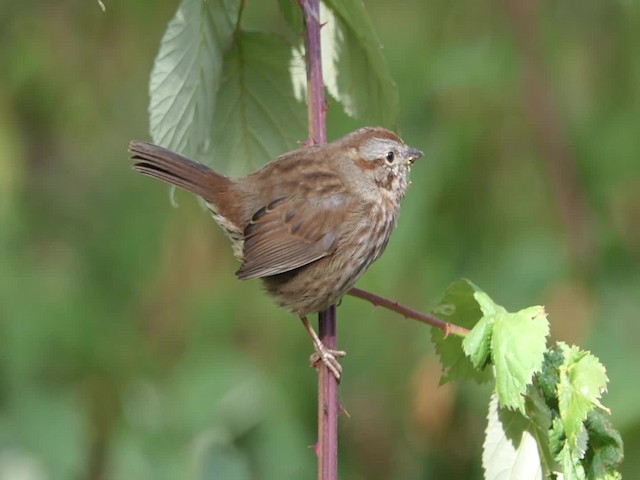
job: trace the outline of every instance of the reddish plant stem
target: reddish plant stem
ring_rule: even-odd
[[[338,434],[338,416],[340,409],[338,397],[338,384],[336,378],[325,365],[321,364],[319,371],[318,398],[318,478],[324,480],[337,480]],[[337,338],[336,333],[336,306],[332,305],[326,310],[319,313],[319,337],[327,348],[335,350]]]
[[[305,23],[305,39],[306,47],[309,141],[314,144],[321,144],[326,143],[325,104],[321,57],[319,0],[299,0]],[[337,380],[324,364],[320,363],[318,377],[318,442],[316,446],[316,451],[318,458],[318,480],[337,480],[337,429],[339,406],[337,391]],[[336,325],[336,311],[335,305],[318,314],[319,336],[324,345],[329,349],[336,349],[337,342]]]
[[[357,288],[353,288],[347,292],[350,295],[368,301],[375,306],[381,306],[400,314],[407,318],[411,318],[432,326],[441,330],[447,335],[451,334],[459,336],[465,336],[470,332],[466,328],[444,321],[432,316],[424,314],[396,302],[366,291]]]
[[[321,26],[319,8],[319,0],[299,0],[302,10],[305,23],[305,34],[307,69],[308,123],[309,127],[310,141],[315,144],[326,144],[326,129],[325,118],[326,108],[324,94],[324,88],[321,57],[321,49],[320,32]]]

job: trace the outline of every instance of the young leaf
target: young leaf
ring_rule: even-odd
[[[524,397],[527,387],[532,381],[533,374],[541,369],[543,360],[543,355],[546,349],[546,338],[549,333],[549,325],[543,308],[538,306],[525,309],[515,313],[500,313],[495,317],[491,342],[492,358],[495,366],[496,388],[501,407],[516,408],[524,413],[525,402]]]
[[[552,423],[552,418],[554,414],[547,404],[541,391],[534,387],[529,387],[525,401],[526,418],[531,421],[531,433],[535,436],[542,464],[542,468],[546,475],[553,471],[557,470],[557,465],[555,461],[555,456],[552,452],[549,440],[550,436],[549,433]]]
[[[565,430],[570,447],[575,448],[587,414],[597,406],[606,410],[599,401],[601,394],[606,390],[607,378],[604,368],[595,356],[574,346],[570,347],[559,341],[558,345],[564,355],[564,363],[559,367],[560,378],[558,386],[559,411]]]
[[[565,443],[566,437],[562,423],[559,417],[555,417],[549,430],[548,435],[548,442],[550,451],[554,458],[559,458],[559,455]]]
[[[495,304],[491,298],[484,292],[475,287],[474,298],[484,315],[463,341],[462,346],[466,355],[470,358],[475,368],[479,370],[483,369],[489,361],[490,357],[490,344],[494,318],[497,313],[502,313],[506,312],[502,306]]]
[[[391,77],[375,31],[362,0],[324,0],[330,10],[323,9],[321,20],[324,24],[322,41],[323,55],[323,67],[325,71],[325,81],[331,95],[341,103],[348,115],[361,119],[367,123],[394,127],[398,112],[398,95],[396,86]]]
[[[578,456],[572,450],[566,441],[558,457],[558,460],[561,466],[563,475],[563,480],[586,480],[586,473],[582,464]]]
[[[623,459],[623,444],[620,434],[612,426],[601,410],[594,410],[589,413],[585,423],[589,436],[589,443],[584,462],[589,478],[617,478],[618,473],[617,470]]]
[[[482,317],[482,312],[474,296],[476,292],[481,291],[477,287],[467,280],[462,280],[452,284],[448,287],[440,304],[433,311],[441,319],[466,328],[472,328]],[[454,335],[445,336],[443,332],[437,329],[432,329],[432,338],[443,367],[442,383],[458,378],[470,378],[480,382],[486,381],[489,377],[489,373],[478,371],[464,352],[462,345],[462,338]]]
[[[485,316],[494,316],[500,313],[505,313],[506,311],[503,307],[495,303],[485,292],[474,286],[475,288],[474,297],[476,301],[480,307],[482,311]]]
[[[216,95],[220,86],[224,51],[230,46],[238,17],[241,0],[212,1],[192,0],[182,0],[163,37],[150,77],[150,128],[153,141],[195,159],[202,159],[211,142],[211,126],[216,105]]]
[[[282,153],[296,147],[297,143],[305,139],[306,110],[303,104],[295,100],[289,70],[291,49],[285,41],[274,35],[243,32],[237,39],[231,51],[225,56],[224,77],[218,96],[218,103],[213,122],[213,160],[219,167],[224,162],[228,162],[224,169],[227,174],[244,174]]]
[[[489,361],[489,351],[493,321],[493,317],[484,316],[480,320],[462,342],[462,346],[465,354],[471,361],[474,367],[479,370],[483,369]]]
[[[560,380],[560,376],[559,369],[564,361],[564,356],[561,350],[555,346],[545,352],[542,370],[536,374],[537,383],[544,396],[546,403],[550,406],[557,409],[557,387]]]
[[[574,479],[577,474],[585,469],[581,462],[585,455],[587,444],[589,437],[586,429],[582,429],[579,438],[577,446],[572,448],[567,439],[562,421],[557,417],[553,419],[552,427],[548,432],[548,439],[550,451],[558,463],[558,466],[564,473],[568,467],[568,475],[574,475]]]
[[[485,480],[502,479],[541,480],[545,477],[535,435],[536,425],[518,412],[499,408],[497,395],[493,393],[489,404],[488,423],[485,440],[483,447],[482,463],[485,471]]]

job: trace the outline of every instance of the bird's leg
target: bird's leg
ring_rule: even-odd
[[[311,355],[310,359],[311,365],[315,366],[321,361],[332,373],[338,382],[340,381],[342,368],[337,359],[346,355],[346,351],[328,349],[322,342],[306,317],[301,317],[302,322],[311,339],[314,346],[315,353]]]

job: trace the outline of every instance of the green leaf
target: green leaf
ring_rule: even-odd
[[[555,458],[559,458],[559,455],[565,443],[566,437],[563,424],[559,417],[555,417],[553,420],[552,425],[548,433],[548,438],[549,448],[552,454]]]
[[[565,343],[559,342],[545,359],[545,372],[540,376],[549,384],[543,388],[551,391],[553,378],[557,378],[557,403],[560,416],[555,418],[549,433],[549,447],[561,465],[565,478],[582,479],[586,477],[595,479],[620,478],[617,469],[623,458],[622,441],[618,432],[611,427],[601,410],[594,410],[596,405],[604,409],[598,400],[606,385],[607,380],[604,368],[593,355],[574,346],[569,348]],[[558,362],[558,353],[562,362]]]
[[[475,368],[480,370],[488,364],[490,357],[490,345],[494,318],[496,314],[506,312],[502,306],[495,304],[491,298],[484,292],[476,289],[474,293],[474,298],[485,316],[476,324],[469,334],[463,341],[462,345],[465,353],[471,360]]]
[[[619,478],[619,474],[617,470],[622,462],[624,456],[623,451],[623,443],[619,432],[614,429],[601,410],[594,410],[588,414],[585,424],[589,435],[589,442],[585,460],[585,468],[590,479],[613,478]]]
[[[549,333],[549,325],[543,308],[538,306],[525,309],[515,313],[500,313],[495,317],[491,342],[492,357],[495,366],[496,388],[501,407],[516,408],[524,413],[524,397],[527,387],[532,381],[533,374],[541,369],[546,347],[546,338]]]
[[[558,460],[561,466],[563,475],[563,480],[586,480],[586,473],[578,456],[572,450],[566,441],[558,457]]]
[[[559,369],[564,361],[564,354],[555,346],[546,352],[545,351],[542,370],[536,374],[537,383],[541,390],[545,398],[546,403],[552,407],[557,409],[557,387],[560,380],[560,376]]]
[[[303,20],[302,11],[299,3],[295,0],[278,0],[278,4],[281,11],[286,22],[292,29],[296,34],[300,34],[303,30]]]
[[[244,174],[280,154],[296,147],[298,143],[306,138],[306,107],[294,98],[289,68],[291,49],[285,41],[276,36],[260,33],[242,33],[238,38],[232,49],[225,57],[224,80],[220,88],[214,120],[213,137],[214,141],[213,160],[218,167],[227,162],[224,169],[227,174]]]
[[[482,318],[482,312],[474,296],[476,292],[481,291],[477,287],[467,280],[462,280],[452,284],[448,287],[440,304],[434,309],[434,313],[442,320],[470,329]],[[442,331],[434,328],[432,332],[432,338],[443,367],[443,373],[440,383],[445,383],[453,379],[473,379],[479,382],[487,381],[491,377],[488,371],[481,372],[474,367],[470,359],[466,356],[462,347],[462,338],[455,335],[446,336]]]
[[[208,1],[196,0],[182,0],[163,37],[150,77],[150,130],[154,142],[193,158],[200,159],[204,158],[211,145],[211,127],[216,106],[216,96],[222,80],[223,54],[230,47],[241,4],[241,0]]]
[[[595,356],[574,346],[570,347],[559,341],[558,345],[564,356],[564,362],[559,368],[560,378],[558,386],[559,412],[564,426],[568,441],[572,448],[576,448],[579,436],[588,413],[597,406],[606,409],[599,401],[601,394],[606,390],[607,378],[605,369]]]
[[[323,68],[327,87],[332,96],[342,104],[347,114],[360,119],[369,124],[377,124],[393,128],[397,120],[399,104],[397,89],[391,77],[374,27],[361,0],[325,0],[329,9],[322,8],[321,19],[324,25],[322,32]]]
[[[483,291],[475,287],[474,297],[476,301],[480,307],[482,311],[485,316],[494,316],[500,313],[505,313],[506,311],[503,307],[497,304]]]
[[[518,412],[499,408],[497,395],[493,393],[489,404],[488,423],[485,440],[483,447],[482,463],[485,471],[485,480],[499,479],[540,480],[545,477],[542,466],[542,462],[536,441],[535,424]]]
[[[567,459],[562,456],[570,455],[575,458],[570,462],[576,462],[584,458],[589,438],[588,431],[584,428],[580,432],[576,446],[572,447],[568,442],[564,426],[560,418],[556,416],[553,421],[552,426],[548,433],[550,450],[556,459],[564,465],[567,465]]]
[[[545,400],[540,390],[535,388],[529,388],[525,401],[526,416],[531,422],[530,432],[535,436],[542,464],[545,475],[558,469],[555,460],[555,456],[552,452],[549,442],[550,438],[549,434],[554,413],[545,402]]]
[[[462,342],[462,346],[466,355],[471,361],[474,367],[479,370],[485,367],[489,361],[490,351],[489,351],[493,322],[493,317],[484,316],[464,339]]]

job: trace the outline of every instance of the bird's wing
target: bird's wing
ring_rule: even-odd
[[[304,266],[333,253],[346,219],[354,210],[354,200],[345,194],[335,194],[323,196],[305,198],[299,197],[284,197],[276,199],[256,212],[244,231],[243,264],[236,274],[241,279],[259,278],[280,274]]]

